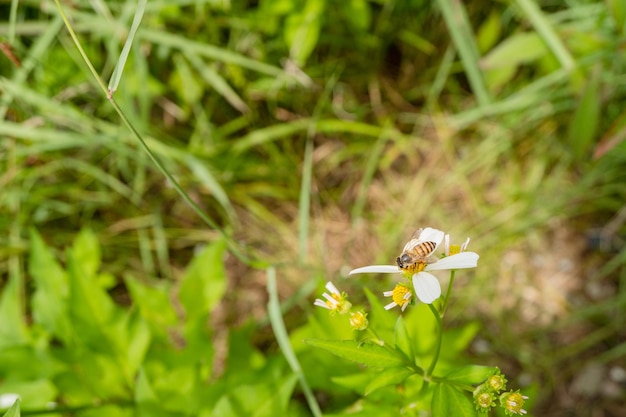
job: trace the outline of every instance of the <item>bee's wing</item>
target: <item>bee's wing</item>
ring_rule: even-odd
[[[424,229],[422,228],[418,228],[411,236],[409,240],[409,241],[413,240],[417,240],[423,231]]]
[[[403,249],[403,253],[411,250],[423,242],[416,238],[412,238],[404,247]]]

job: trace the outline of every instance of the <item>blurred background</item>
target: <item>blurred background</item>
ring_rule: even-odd
[[[95,389],[72,397],[64,355],[55,356],[55,345],[72,345],[38,320],[33,296],[41,286],[31,264],[38,238],[60,264],[72,269],[67,249],[87,227],[99,243],[98,286],[118,311],[132,311],[140,297],[127,276],[164,296],[146,295],[156,312],[177,295],[191,260],[207,245],[225,243],[215,257],[224,270],[224,287],[204,319],[212,352],[207,371],[215,381],[226,371],[229,356],[281,360],[266,315],[265,264],[276,264],[288,332],[305,325],[318,289],[329,279],[351,294],[389,289],[389,283],[371,276],[343,281],[350,268],[393,261],[415,228],[429,226],[447,231],[457,243],[471,237],[471,249],[482,256],[474,273],[458,275],[448,318],[451,327],[480,322],[480,329],[465,353],[474,363],[501,366],[512,386],[533,392],[530,414],[552,416],[626,416],[626,250],[626,110],[626,4],[620,0],[505,1],[293,0],[184,0],[147,2],[114,99],[155,155],[212,222],[207,226],[154,164],[103,94],[71,39],[54,1],[0,2],[0,191],[0,323],[1,393],[18,391],[33,381],[47,381],[44,396],[40,384],[30,388],[42,398],[68,405],[118,402],[111,415],[130,413],[118,400],[133,400],[132,388],[105,395]],[[138,7],[137,1],[79,1],[63,2],[63,9],[86,54],[105,83],[111,78]],[[18,345],[56,358],[43,375],[8,362],[32,356],[9,356]],[[323,410],[340,412],[328,404],[350,404],[350,394],[312,383]],[[296,405],[303,402],[297,390],[289,399],[292,415],[308,415]],[[182,344],[175,332],[162,335],[163,343]],[[27,337],[15,340],[19,320]],[[71,409],[67,415],[98,413]],[[248,341],[245,353],[232,346]],[[185,414],[172,405],[168,414]]]

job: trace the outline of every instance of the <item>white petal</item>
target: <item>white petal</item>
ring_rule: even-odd
[[[330,309],[326,303],[324,301],[320,299],[316,299],[314,303],[315,306],[324,307],[322,308]]]
[[[362,273],[398,273],[402,271],[395,265],[370,265],[372,266],[367,266],[355,269],[349,272],[349,275],[357,274]]]
[[[446,234],[444,237],[444,252],[446,256],[449,256],[450,250],[450,238],[449,234]]]
[[[329,290],[330,292],[335,294],[340,295],[340,293],[339,291],[332,282],[328,281],[325,287],[325,288]]]
[[[326,293],[324,293],[321,295],[325,298],[334,305],[336,305],[340,303],[330,295]]]
[[[0,408],[3,409],[7,409],[11,407],[16,401],[20,399],[19,395],[15,393],[8,393],[0,395]]]
[[[431,274],[424,272],[420,272],[413,275],[413,285],[417,296],[420,301],[427,304],[430,304],[441,296],[441,287],[438,280]]]
[[[479,254],[472,252],[462,252],[457,254],[444,258],[434,263],[427,265],[424,270],[426,271],[443,270],[461,269],[470,268],[474,268],[477,266],[477,262],[479,258]]]
[[[428,227],[423,230],[418,239],[422,242],[436,242],[437,248],[444,238],[445,233],[442,231]]]
[[[387,291],[383,292],[383,294],[385,297],[389,297],[393,295],[393,290],[391,291]]]
[[[468,246],[470,242],[470,238],[468,237],[465,242],[461,245],[460,250],[460,252],[462,252],[466,251]]]
[[[397,307],[397,303],[393,302],[390,303],[384,306],[385,311],[386,310],[389,310],[395,307],[396,305]]]

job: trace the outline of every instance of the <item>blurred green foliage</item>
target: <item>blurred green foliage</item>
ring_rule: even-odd
[[[480,1],[287,0],[271,1],[176,0],[147,2],[136,36],[128,36],[138,3],[129,0],[60,2],[89,60],[103,80],[108,81],[121,61],[126,62],[114,98],[151,150],[221,232],[205,226],[158,170],[120,119],[72,43],[55,2],[26,0],[2,3],[0,74],[0,277],[0,391],[21,393],[23,408],[44,410],[51,401],[76,414],[210,415],[307,414],[293,376],[272,343],[258,342],[264,320],[228,330],[228,362],[216,364],[215,329],[209,323],[219,302],[236,318],[255,284],[255,266],[298,264],[298,279],[284,278],[285,311],[292,345],[323,408],[338,414],[355,408],[353,392],[361,379],[358,368],[304,346],[301,340],[337,330],[317,315],[307,322],[301,312],[309,313],[309,293],[294,291],[305,281],[326,279],[355,258],[342,247],[353,245],[362,256],[391,260],[407,228],[423,222],[447,224],[478,239],[483,268],[457,301],[456,329],[480,316],[472,306],[489,305],[484,335],[496,357],[508,359],[508,369],[541,385],[538,410],[548,414],[561,404],[555,398],[587,362],[613,366],[624,354],[625,273],[624,227],[626,124],[623,44],[626,38],[626,8],[621,0],[574,0],[547,4],[529,0],[484,3]],[[557,222],[565,222],[589,241],[576,265],[583,291],[567,295],[568,320],[519,330],[493,284],[510,248],[527,248],[544,241]],[[361,415],[381,413],[383,394],[366,398]],[[328,243],[342,234],[320,228],[320,219],[348,232],[340,250]],[[227,257],[235,248],[248,256],[246,266]],[[380,391],[400,405],[402,397],[388,386]],[[521,297],[525,286],[515,283],[505,288]],[[572,244],[568,240],[548,247],[550,253]],[[121,52],[129,37],[132,45],[127,58]],[[380,247],[363,239],[364,234],[380,240]],[[194,254],[195,248],[208,242],[205,252]],[[602,409],[605,399],[586,404]],[[456,357],[468,347],[461,342]]]

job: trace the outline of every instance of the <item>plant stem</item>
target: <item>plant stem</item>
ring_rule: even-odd
[[[441,315],[437,310],[432,304],[428,304],[429,307],[435,318],[437,322],[437,329],[438,333],[437,338],[434,355],[433,359],[430,365],[426,371],[425,377],[428,378],[431,376],[437,363],[441,349],[443,332]]]
[[[444,317],[446,311],[454,280],[455,276],[455,270],[452,270],[451,273],[449,282],[448,286],[441,310],[441,315],[439,316]]]

